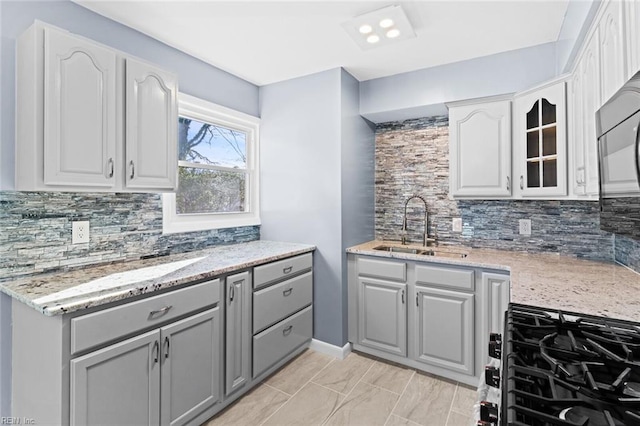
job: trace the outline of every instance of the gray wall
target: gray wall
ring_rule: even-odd
[[[1,46],[1,60],[0,85],[2,96],[0,101],[1,137],[0,189],[12,189],[14,180],[14,163],[15,75],[15,54],[16,38],[37,19],[62,28],[125,52],[150,61],[179,74],[180,91],[205,99],[254,116],[258,116],[258,89],[255,85],[214,67],[130,28],[101,16],[69,1],[9,1],[1,0],[2,20],[0,24]]]
[[[133,55],[150,61],[179,74],[180,91],[253,115],[258,116],[258,88],[252,84],[203,62],[134,30],[96,14],[67,0],[61,1],[12,1],[0,0],[0,103],[0,190],[13,189],[14,178],[15,110],[15,54],[16,38],[37,19],[57,26]],[[8,416],[10,412],[10,372],[11,358],[10,298],[0,293],[0,416]],[[18,199],[19,203],[28,200],[18,193],[4,194]],[[63,207],[73,212],[79,205],[73,202]],[[124,203],[120,208],[135,209],[137,205]],[[253,228],[248,231],[254,239],[260,230]],[[222,241],[234,241],[227,233]],[[8,232],[7,228],[0,228],[0,233]],[[70,255],[82,257],[81,252]],[[153,212],[158,213],[159,204]]]
[[[375,159],[375,126],[361,117],[358,112],[359,104],[359,82],[343,69],[341,81],[342,103],[341,107],[342,121],[342,177],[341,181],[342,199],[342,253],[348,247],[374,239],[375,203],[374,181]],[[348,338],[347,286],[343,284],[343,342]],[[346,256],[342,255],[343,283],[347,283],[347,265]]]
[[[314,337],[325,342],[342,346],[342,273],[340,188],[341,184],[340,144],[341,140],[340,115],[340,68],[328,71],[261,87],[260,91],[261,139],[261,237],[266,240],[274,239],[313,244],[317,246],[314,265]]]
[[[266,86],[260,88],[261,138],[261,213],[262,217],[261,238],[266,239],[279,239],[316,245],[314,284],[314,338],[338,346],[343,346],[347,340],[346,281],[343,281],[344,269],[344,247],[368,240],[373,236],[373,151],[373,133],[371,127],[357,115],[357,82],[340,68]]]
[[[454,101],[514,92],[526,89],[556,76],[555,68],[556,58],[556,43],[549,43],[541,45],[430,68],[362,82],[360,86],[360,113],[369,120],[378,123],[447,114],[444,103]]]

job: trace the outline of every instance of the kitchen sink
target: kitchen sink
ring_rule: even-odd
[[[467,253],[454,252],[450,251],[441,250],[437,250],[429,248],[422,249],[406,247],[395,246],[385,245],[381,245],[372,248],[375,250],[391,252],[413,254],[427,256],[443,257],[462,258],[467,258]]]

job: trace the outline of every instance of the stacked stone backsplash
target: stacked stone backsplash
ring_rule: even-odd
[[[615,261],[620,263],[639,273],[640,273],[640,241],[634,239],[626,236],[615,234]]]
[[[376,131],[376,171],[375,182],[376,202],[375,233],[377,239],[400,240],[405,201],[410,195],[418,194],[426,199],[429,213],[429,234],[444,243],[462,244],[471,247],[516,250],[534,252],[551,252],[599,260],[612,260],[614,256],[614,235],[599,229],[599,211],[597,202],[587,201],[499,200],[449,200],[449,163],[448,116],[437,116],[397,122],[378,124]],[[419,200],[412,200],[408,206],[408,240],[421,243],[425,209]],[[532,236],[519,235],[518,219],[531,218],[532,226]],[[462,217],[463,233],[452,233],[452,221],[453,217]]]
[[[260,238],[260,226],[254,226],[175,234],[162,235],[162,200],[160,194],[121,193],[0,192],[0,279],[66,269],[79,266],[143,258],[202,249],[211,246],[256,240]],[[71,245],[72,221],[90,220],[90,243]]]

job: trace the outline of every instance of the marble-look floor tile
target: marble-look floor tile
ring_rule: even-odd
[[[267,425],[282,426],[321,425],[339,405],[344,398],[341,394],[313,383],[308,383],[297,393],[292,397],[276,412],[262,424]]]
[[[330,367],[320,372],[317,376],[313,378],[313,382],[329,388],[343,394],[347,394],[351,391],[358,381],[360,381],[374,361],[370,359],[352,352],[344,360],[337,360],[332,363]]]
[[[456,384],[438,379],[434,377],[418,373],[413,375],[405,391],[393,412],[398,415],[425,426],[445,426],[456,388]]]
[[[299,390],[313,377],[330,363],[334,358],[324,354],[311,350],[307,350],[266,380],[265,383],[290,395],[294,394]]]
[[[401,394],[415,371],[409,369],[379,361],[374,361],[373,365],[365,375],[362,380],[362,381],[382,388],[398,394]]]
[[[267,417],[271,415],[287,401],[289,397],[283,393],[277,390],[264,385],[259,385],[247,394],[228,407],[208,422],[205,426],[223,426],[236,425],[240,426],[251,425],[258,425]]]
[[[465,415],[452,411],[451,410],[449,417],[447,421],[446,426],[467,426],[471,425],[471,415]]]
[[[399,396],[393,393],[377,387],[361,382],[360,381],[354,388],[324,425],[330,426],[347,425],[359,426],[383,426],[392,410]]]
[[[451,408],[454,412],[455,411],[460,414],[469,416],[472,412],[473,408],[477,398],[477,392],[476,390],[458,383]]]
[[[420,426],[419,424],[411,421],[407,419],[405,419],[394,414],[391,414],[385,424],[385,426]]]

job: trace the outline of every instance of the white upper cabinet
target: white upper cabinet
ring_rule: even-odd
[[[602,104],[608,100],[617,90],[621,88],[626,80],[627,74],[625,56],[624,21],[623,17],[624,7],[624,2],[612,0],[603,5],[604,9],[598,24],[598,31],[600,40],[601,70],[601,97]]]
[[[18,38],[17,69],[16,189],[30,191],[138,191],[171,191],[175,189],[177,178],[177,76],[130,57],[120,52],[57,28],[37,21]]]
[[[450,176],[450,194],[457,198],[496,198],[509,197],[511,193],[511,100],[502,98],[489,98],[482,100],[476,100],[472,103],[466,102],[449,104]]]
[[[513,131],[514,153],[514,170],[518,180],[515,193],[524,197],[553,197],[564,196],[567,194],[566,109],[565,80],[560,80],[530,91],[514,96],[514,127]]]
[[[162,190],[174,190],[177,178],[176,171],[177,158],[176,141],[178,116],[177,105],[177,77],[158,68],[133,59],[126,59],[126,66],[126,175],[126,187],[131,188],[154,188]]]
[[[44,184],[63,185],[76,185],[79,181],[88,186],[112,187],[115,183],[114,174],[114,166],[116,142],[115,132],[116,102],[115,98],[116,66],[116,56],[113,52],[84,40],[80,40],[65,33],[47,27],[44,32],[45,77],[44,86],[45,95],[44,128],[46,139],[44,146]]]
[[[626,1],[625,4],[626,8],[625,13],[626,18],[625,25],[627,45],[627,76],[630,77],[636,74],[640,69],[640,2],[636,1]]]
[[[593,196],[597,197],[599,192],[597,146],[595,114],[600,104],[600,71],[599,38],[596,31],[589,40],[577,65],[571,80],[569,89],[570,131],[570,137],[572,150],[571,157],[573,161],[573,169],[572,190],[574,195],[581,196]]]

